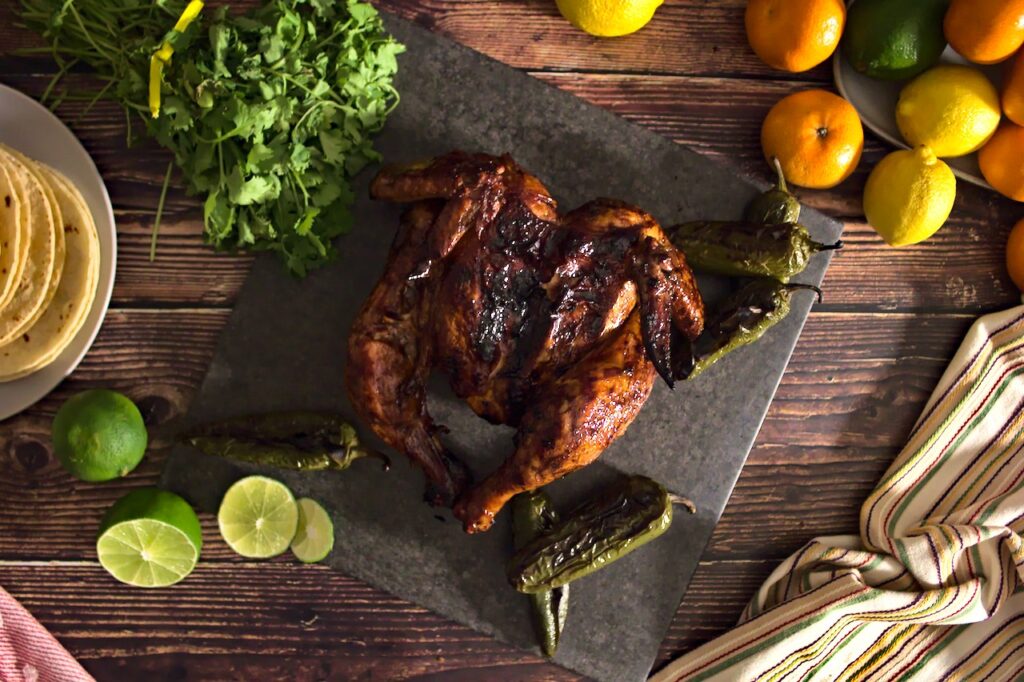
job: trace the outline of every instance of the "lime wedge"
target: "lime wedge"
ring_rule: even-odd
[[[101,524],[97,542],[97,553],[101,565],[117,580],[138,587],[163,587],[175,584],[190,574],[198,560],[202,543],[200,525],[196,514],[185,500],[175,494],[154,488],[143,488],[127,494],[117,501],[106,514]]]
[[[322,506],[310,498],[302,498],[297,501],[298,511],[298,524],[296,533],[290,547],[293,554],[301,561],[305,563],[314,563],[322,560],[333,550],[334,540],[334,533],[333,524],[328,514]]]
[[[264,476],[249,476],[238,481],[229,488],[222,501],[218,514],[218,522],[221,535],[230,547],[241,556],[249,558],[269,558],[280,554],[287,550],[296,533],[298,518],[298,511],[293,494],[284,484]]]

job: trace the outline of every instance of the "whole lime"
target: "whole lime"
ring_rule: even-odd
[[[55,454],[63,466],[72,474],[82,480],[92,482],[106,481],[127,475],[139,464],[147,448],[148,434],[140,412],[131,400],[119,392],[103,389],[95,389],[80,393],[67,400],[59,410],[53,422],[52,433]]]
[[[858,0],[849,8],[847,24],[842,40],[843,54],[857,71],[873,78],[900,80],[914,77],[936,64],[947,45],[942,23],[950,0]]]

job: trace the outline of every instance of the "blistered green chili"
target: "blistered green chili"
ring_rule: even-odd
[[[690,357],[680,354],[674,359],[673,373],[677,379],[691,379],[699,375],[731,351],[756,341],[788,315],[791,308],[791,293],[796,290],[810,290],[816,292],[820,301],[822,292],[815,286],[803,284],[786,284],[768,279],[758,279],[747,284],[725,300],[719,307],[719,312],[710,316],[701,335],[694,343]]]
[[[813,240],[805,228],[798,224],[781,224],[769,225],[747,222],[695,221],[670,228],[669,235],[673,243],[684,252],[688,262],[695,270],[739,277],[766,277],[786,282],[804,270],[815,253],[842,248],[842,241],[827,245]]]
[[[196,428],[183,438],[184,442],[209,455],[257,464],[296,470],[345,470],[357,459],[371,456],[381,458],[387,463],[387,457],[363,447],[354,427],[340,415],[331,413],[294,411],[271,413],[233,418],[206,424]]]
[[[533,622],[543,653],[549,657],[554,656],[567,618],[570,586],[566,585],[553,589],[540,591],[529,595],[532,605]],[[538,490],[519,494],[512,499],[512,520],[514,544],[517,550],[547,531],[557,522],[558,516],[552,505],[550,498],[544,493]]]
[[[674,502],[685,504],[693,512],[692,503],[670,494],[663,486],[645,476],[631,476],[624,478],[587,501],[545,533],[521,547],[509,562],[507,569],[508,580],[518,591],[531,594],[559,587],[597,571],[663,534],[672,523],[672,506]]]
[[[776,186],[760,194],[747,206],[744,218],[749,222],[764,224],[776,224],[797,223],[800,217],[801,207],[797,198],[789,192],[779,158],[772,157],[772,163],[777,175],[777,182]]]

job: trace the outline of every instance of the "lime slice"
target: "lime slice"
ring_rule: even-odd
[[[298,518],[298,511],[293,494],[284,484],[264,476],[249,476],[238,481],[229,488],[222,501],[218,514],[218,523],[222,537],[235,552],[246,558],[269,558],[280,554],[287,550],[296,533]]]
[[[314,563],[322,560],[333,550],[334,540],[334,533],[333,524],[328,514],[322,506],[310,498],[302,498],[297,501],[298,513],[298,524],[296,533],[290,547],[293,554],[301,561],[305,563]]]
[[[97,553],[101,565],[117,580],[138,587],[163,587],[175,584],[190,574],[198,560],[202,543],[200,525],[196,514],[185,500],[175,494],[154,488],[143,488],[127,494],[120,499],[108,510],[101,524],[97,542]]]

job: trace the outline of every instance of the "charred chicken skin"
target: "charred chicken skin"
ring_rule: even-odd
[[[349,339],[346,383],[355,410],[380,438],[418,463],[427,477],[429,502],[450,505],[468,533],[487,530],[504,504],[518,492],[535,489],[589,464],[628,427],[645,402],[659,373],[671,386],[673,355],[684,356],[704,325],[703,304],[690,268],[650,214],[615,200],[597,199],[561,216],[544,185],[509,158],[454,152],[425,163],[383,169],[370,187],[375,199],[408,204],[382,277],[356,319]],[[425,383],[434,367],[447,374],[454,392],[485,420],[517,427],[514,453],[494,472],[472,487],[467,469],[445,448],[426,409]]]

